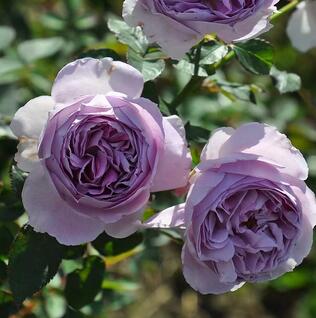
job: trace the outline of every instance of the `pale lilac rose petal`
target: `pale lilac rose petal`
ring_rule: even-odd
[[[38,144],[40,135],[49,117],[49,113],[55,105],[55,101],[49,96],[42,96],[33,99],[17,111],[12,120],[10,127],[12,131],[19,139],[18,151],[15,156],[15,160],[19,168],[27,172],[31,171],[38,161]]]
[[[123,93],[132,98],[136,98],[139,97],[142,91],[144,82],[141,73],[131,66],[125,63],[114,61],[110,58],[104,58],[100,60],[92,58],[83,58],[68,64],[59,72],[55,80],[52,90],[52,97],[59,103],[66,103],[86,95],[95,95],[102,94],[104,95],[111,92],[118,92]]]
[[[132,215],[123,217],[122,219],[114,223],[110,223],[105,225],[105,232],[109,235],[116,238],[124,238],[129,236],[134,233],[141,228],[141,223],[139,219],[140,217],[143,213],[143,209],[142,208],[139,212],[135,213]]]
[[[165,146],[163,154],[159,161],[156,174],[151,189],[152,192],[169,190],[186,186],[188,182],[188,178],[192,163],[190,151],[189,151],[185,136],[184,124],[178,116],[163,117],[163,126],[165,138]]]
[[[278,132],[276,128],[265,124],[255,123],[249,123],[239,127],[229,139],[221,146],[219,153],[220,157],[224,157],[239,152],[241,153],[252,154],[263,160],[270,160],[280,166],[282,171],[283,172],[294,177],[304,180],[307,178],[308,170],[307,164],[299,150],[293,147],[292,145],[285,135]]]
[[[99,220],[90,218],[79,214],[66,203],[59,195],[45,167],[39,162],[36,168],[32,170],[25,183],[22,194],[23,203],[29,217],[29,223],[38,232],[45,232],[54,237],[62,244],[69,245],[76,245],[93,240],[104,231],[104,224]]]
[[[193,257],[186,243],[182,250],[183,273],[186,280],[191,287],[202,294],[221,294],[226,292],[235,290],[241,287],[245,283],[228,283],[220,282],[216,273],[204,264]]]
[[[26,105],[22,107],[17,111],[12,120],[10,127],[13,133],[18,137],[26,137],[36,139],[38,139],[48,119],[48,115],[55,105],[55,101],[49,96],[42,96],[33,99],[29,101]]]
[[[180,205],[173,206],[166,209],[156,214],[146,221],[143,225],[146,228],[176,228],[185,229],[184,211],[185,205],[186,204],[178,204]]]
[[[235,130],[233,128],[227,127],[223,127],[225,128],[219,128],[214,131],[210,137],[210,138],[208,142],[203,149],[200,157],[202,162],[203,161],[204,161],[212,159],[218,159],[219,157],[219,149],[220,151],[222,145],[231,137]]]
[[[299,3],[295,12],[291,16],[288,22],[287,29],[287,34],[291,41],[293,46],[298,50],[302,52],[306,52],[312,48],[316,47],[316,5],[315,1],[306,0]]]
[[[17,147],[17,152],[15,155],[14,160],[16,161],[18,168],[19,168],[26,172],[29,172],[35,168],[39,160],[38,155],[38,140],[27,138],[22,138],[19,143]]]

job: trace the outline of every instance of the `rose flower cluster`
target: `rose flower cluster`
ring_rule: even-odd
[[[11,129],[19,139],[18,151],[15,157],[18,167],[29,173],[22,192],[23,203],[29,217],[29,223],[35,231],[48,233],[64,245],[76,245],[92,241],[104,231],[111,236],[121,238],[147,228],[173,228],[180,232],[184,241],[182,252],[183,273],[187,282],[199,292],[217,294],[238,289],[246,282],[258,282],[272,279],[294,269],[311,250],[313,229],[316,223],[316,204],[314,195],[304,182],[308,175],[308,167],[301,153],[291,145],[290,141],[274,127],[260,123],[248,123],[236,128],[223,128],[215,130],[202,151],[200,163],[191,171],[192,164],[182,120],[177,116],[163,117],[156,103],[141,97],[144,82],[142,74],[130,65],[107,58],[99,59],[83,58],[66,65],[57,75],[50,96],[37,97],[18,110],[11,123]],[[269,17],[276,9],[277,0],[229,0],[225,1],[169,0],[125,0],[122,17],[130,24],[142,26],[149,40],[157,42],[171,58],[180,58],[207,34],[214,33],[224,42],[241,41],[255,36],[270,29]],[[145,222],[142,217],[152,192],[170,190],[179,188],[188,188],[185,202],[160,212]]]

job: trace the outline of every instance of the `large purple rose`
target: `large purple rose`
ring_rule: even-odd
[[[36,231],[48,233],[64,244],[71,245],[87,242],[92,240],[104,231],[115,237],[123,237],[135,232],[140,222],[138,220],[146,205],[151,191],[159,191],[177,188],[186,184],[191,163],[184,134],[183,124],[177,116],[162,117],[157,106],[150,101],[140,97],[143,86],[143,76],[132,67],[122,62],[115,62],[108,58],[100,60],[85,58],[66,65],[59,73],[52,88],[52,96],[44,96],[33,99],[17,112],[11,124],[12,131],[20,138],[19,150],[16,156],[16,160],[20,168],[30,173],[25,183],[22,195],[23,202],[29,217],[29,222]]]
[[[203,294],[212,293],[217,294],[237,289],[246,282],[258,282],[272,279],[294,269],[310,251],[313,237],[313,228],[316,223],[316,204],[314,195],[304,182],[307,176],[308,170],[306,163],[300,152],[294,148],[286,137],[271,126],[257,123],[244,124],[237,129],[225,128],[216,130],[202,152],[201,163],[197,166],[185,204],[165,210],[149,221],[147,226],[156,227],[179,227],[185,229],[185,242],[182,253],[183,271],[187,282],[195,289]]]
[[[279,0],[200,0],[124,0],[123,16],[126,22],[133,26],[143,26],[144,31],[148,38],[153,42],[157,42],[162,48],[167,53],[172,57],[178,59],[182,57],[185,53],[206,35],[216,33],[224,42],[242,41],[257,36],[262,33],[267,31],[272,27],[269,22],[269,18],[276,9],[275,5]]]

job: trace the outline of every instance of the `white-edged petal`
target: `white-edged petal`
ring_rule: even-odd
[[[86,95],[104,95],[111,92],[117,92],[125,94],[132,98],[138,98],[141,94],[144,82],[142,74],[133,67],[125,63],[118,61],[114,61],[110,58],[97,59],[91,58],[83,58],[70,63],[63,67],[56,77],[52,90],[52,97],[59,103],[65,103]]]
[[[184,217],[185,207],[185,203],[183,203],[178,205],[170,207],[158,213],[153,216],[143,224],[144,227],[149,228],[176,228],[185,229],[185,222]]]
[[[191,155],[187,145],[183,123],[181,119],[177,116],[163,117],[163,126],[165,137],[165,144],[163,156],[159,160],[156,175],[154,178],[151,190],[152,192],[169,190],[183,187],[187,185],[192,162]]]
[[[316,1],[307,1],[302,2],[298,5],[296,10],[291,16],[288,22],[287,29],[287,34],[290,39],[293,46],[298,50],[302,52],[306,52],[310,49],[316,47]]]
[[[13,133],[18,137],[26,137],[36,139],[38,139],[48,119],[48,115],[55,105],[55,101],[49,96],[41,96],[31,100],[17,111],[12,120],[10,127]]]

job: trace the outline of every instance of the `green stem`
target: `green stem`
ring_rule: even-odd
[[[169,110],[171,114],[177,114],[177,108],[183,101],[188,96],[198,88],[202,83],[204,79],[204,78],[196,76],[192,76],[190,80],[185,86],[182,90],[168,106]]]
[[[177,108],[185,99],[188,96],[197,89],[201,85],[204,80],[204,78],[197,76],[198,64],[195,60],[195,65],[194,74],[195,74],[185,86],[182,90],[169,105],[169,109],[172,114],[177,114]],[[283,7],[275,13],[274,13],[270,19],[271,23],[275,21],[295,8],[302,0],[293,0],[288,4]],[[235,52],[231,49],[223,59],[214,65],[215,70],[220,68],[221,66],[225,64],[231,60],[235,57]],[[197,58],[200,54],[201,44],[199,45],[197,51]]]
[[[270,20],[272,22],[276,21],[277,19],[291,11],[296,8],[296,6],[302,1],[300,0],[293,0],[288,4],[284,6],[279,10],[275,13],[273,14]]]

